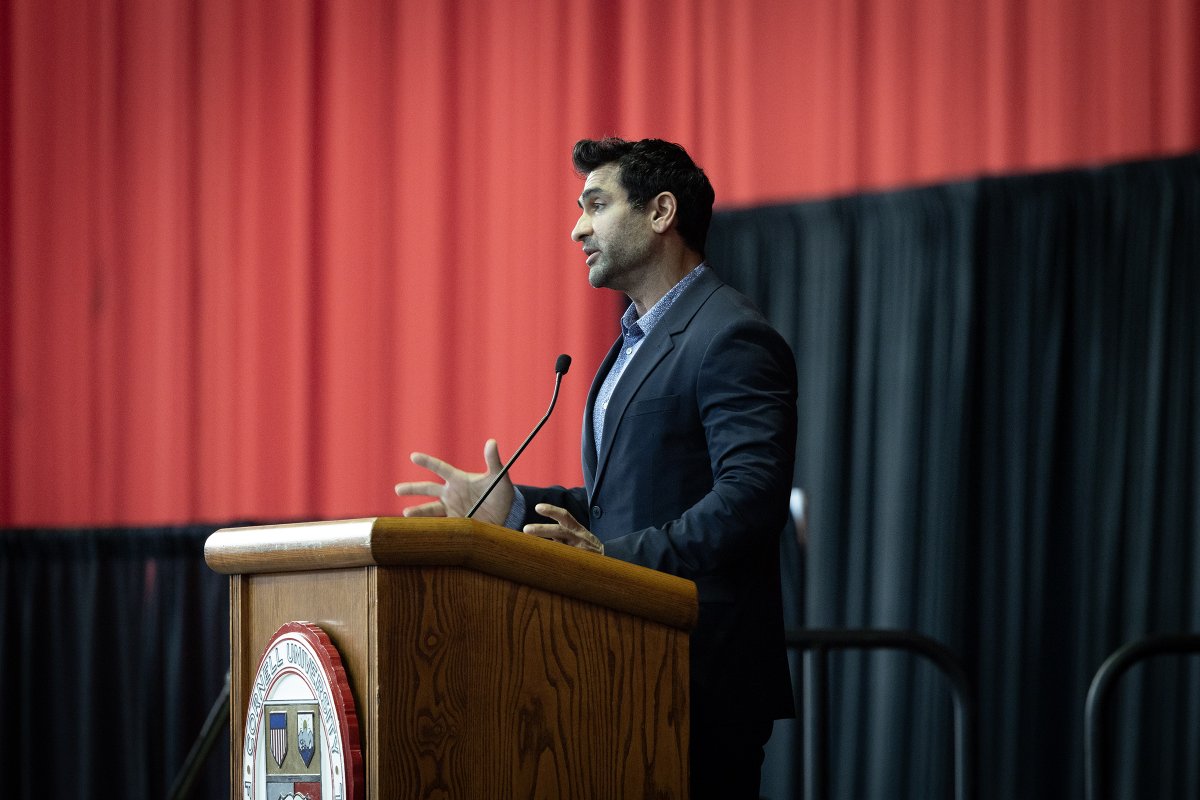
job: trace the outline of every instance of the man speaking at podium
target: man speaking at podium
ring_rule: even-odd
[[[585,411],[582,450],[584,488],[515,486],[505,475],[475,517],[692,580],[698,585],[699,621],[691,637],[691,785],[693,798],[757,798],[764,745],[776,720],[795,713],[783,640],[778,539],[787,519],[796,437],[796,378],[794,357],[785,341],[744,297],[723,283],[703,260],[714,195],[709,179],[679,145],[652,139],[631,142],[611,139],[578,141],[573,152],[574,167],[585,180],[572,239],[581,244],[592,287],[623,291],[632,302],[621,320],[622,333],[595,375]],[[468,473],[426,454],[413,453],[412,460],[442,480],[398,483],[395,493],[438,498],[405,510],[405,516],[463,516],[503,467],[495,440],[485,443],[486,473]]]

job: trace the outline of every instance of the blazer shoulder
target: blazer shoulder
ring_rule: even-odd
[[[762,331],[763,335],[773,338],[783,339],[782,335],[769,321],[751,299],[727,284],[721,284],[705,301],[699,309],[696,316],[701,321],[704,328],[714,331],[731,327]]]
[[[750,299],[731,286],[723,282],[710,268],[676,302],[676,307],[671,308],[672,326],[678,330],[686,326],[698,316],[710,323],[714,318],[730,320],[741,318],[754,319],[766,323],[765,318]]]
[[[712,294],[705,305],[712,305],[713,312],[727,315],[731,317],[742,317],[766,323],[767,320],[755,303],[748,297],[728,284],[722,283]]]

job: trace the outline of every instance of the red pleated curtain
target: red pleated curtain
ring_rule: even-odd
[[[392,483],[418,474],[406,455],[420,448],[481,468],[483,440],[495,435],[507,456],[546,408],[558,352],[576,357],[556,415],[515,471],[521,481],[579,481],[579,429],[587,383],[616,329],[618,297],[588,288],[583,258],[569,238],[579,187],[568,158],[575,139],[609,134],[661,137],[685,143],[714,180],[719,203],[740,205],[1184,151],[1200,145],[1200,17],[1195,0],[771,1],[506,0],[502,2],[159,0],[3,0],[0,20],[0,526],[99,525],[398,514]]]

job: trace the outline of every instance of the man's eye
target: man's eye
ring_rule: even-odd
[[[592,202],[592,210],[595,211],[599,210],[605,206],[605,204],[601,202]]]

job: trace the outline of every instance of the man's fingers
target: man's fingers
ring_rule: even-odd
[[[411,461],[417,465],[433,472],[444,480],[449,480],[458,470],[454,467],[438,458],[424,453],[415,452],[410,455]]]
[[[402,482],[395,485],[395,493],[400,496],[411,496],[415,495],[422,496],[439,497],[445,485],[439,483],[428,481],[417,481],[415,482]]]
[[[446,516],[445,506],[439,501],[433,502],[406,508],[402,512],[404,517],[442,517]]]
[[[488,473],[492,475],[498,474],[503,467],[503,462],[500,457],[498,447],[498,442],[494,439],[489,439],[485,444],[484,451],[484,455]]]
[[[522,530],[525,533],[534,535],[544,539],[570,544],[574,538],[570,532],[566,530],[561,526],[556,524],[535,523],[526,525]]]
[[[604,554],[604,546],[595,535],[575,522],[571,515],[560,508],[543,504],[536,506],[538,513],[548,516],[561,512],[571,525],[562,524],[532,523],[522,528],[525,533],[535,535],[546,540],[553,541],[600,554]]]
[[[582,527],[566,509],[546,503],[541,503],[534,506],[537,513],[555,520],[562,526],[572,530],[580,530]]]

